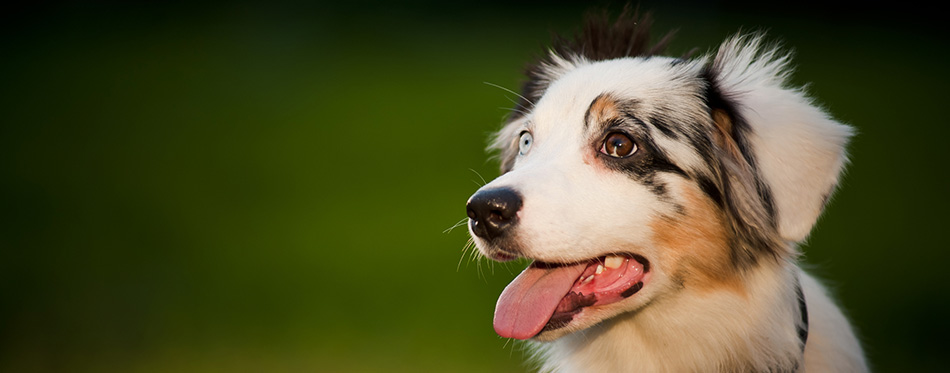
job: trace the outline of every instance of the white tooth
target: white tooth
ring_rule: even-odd
[[[591,275],[587,277],[581,282],[584,283],[588,283],[593,280],[594,276],[595,275]]]
[[[599,264],[598,265],[596,269],[595,274],[601,274],[604,270],[604,266]]]
[[[625,259],[623,257],[617,256],[608,256],[605,260],[604,265],[605,267],[613,269],[620,268],[622,265]]]

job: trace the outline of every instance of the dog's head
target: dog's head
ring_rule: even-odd
[[[653,301],[685,291],[743,291],[742,272],[757,266],[795,258],[795,242],[805,240],[837,183],[851,129],[832,120],[799,90],[787,87],[787,55],[761,45],[761,36],[735,37],[723,43],[714,55],[685,59],[656,56],[657,48],[646,46],[648,20],[604,22],[593,19],[578,38],[563,41],[530,69],[524,91],[524,107],[499,131],[493,145],[500,153],[503,175],[479,189],[468,201],[469,229],[479,250],[484,256],[501,261],[524,257],[535,261],[500,295],[495,314],[495,330],[503,337],[550,340],[621,314],[650,306]]]

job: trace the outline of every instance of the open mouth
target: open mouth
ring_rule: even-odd
[[[506,338],[529,339],[545,331],[553,330],[566,326],[585,308],[610,304],[626,299],[642,289],[645,277],[649,270],[649,263],[644,257],[632,254],[616,254],[598,257],[588,261],[571,264],[555,264],[536,261],[532,263],[508,285],[499,298],[495,309],[494,328],[499,335]]]

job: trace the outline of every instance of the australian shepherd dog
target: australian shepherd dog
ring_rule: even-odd
[[[502,337],[527,340],[541,371],[588,372],[859,372],[868,370],[861,347],[847,320],[819,282],[798,266],[799,243],[806,239],[834,190],[846,161],[845,148],[853,129],[832,119],[799,88],[789,86],[789,54],[764,42],[761,34],[734,36],[706,56],[675,58],[661,56],[667,37],[650,44],[649,19],[625,10],[618,20],[602,15],[589,16],[578,36],[556,39],[550,51],[529,66],[520,104],[491,143],[499,155],[502,175],[480,188],[467,202],[468,227],[480,254],[497,262],[527,257],[532,263],[506,287],[496,303],[493,329]]]

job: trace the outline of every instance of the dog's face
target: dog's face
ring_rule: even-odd
[[[757,41],[744,48],[735,40],[710,63],[707,59],[685,60],[662,57],[630,57],[593,62],[583,58],[551,57],[556,63],[547,65],[530,109],[508,123],[497,135],[495,146],[501,151],[504,174],[481,188],[468,200],[469,229],[481,254],[500,262],[524,256],[535,261],[502,293],[495,310],[495,329],[501,336],[522,339],[551,340],[686,291],[743,291],[741,271],[765,260],[785,260],[795,254],[789,243],[803,239],[817,218],[844,162],[843,147],[850,130],[825,118],[796,91],[783,90],[745,91],[735,83],[750,83],[750,90],[768,77],[749,75],[732,64],[750,64],[757,53]],[[819,125],[798,124],[790,129],[769,123],[775,115],[775,121],[819,120]],[[782,62],[774,66],[759,66],[781,83]]]
[[[695,80],[682,78],[690,66],[675,67],[676,60],[664,58],[638,59],[629,58],[595,63],[576,68],[553,82],[531,112],[505,130],[518,135],[508,146],[519,148],[510,171],[482,188],[469,204],[473,207],[472,231],[484,255],[499,261],[522,255],[544,264],[578,264],[539,269],[537,275],[553,277],[565,272],[560,288],[531,279],[525,288],[500,299],[496,328],[501,335],[522,338],[537,336],[539,326],[546,331],[539,338],[552,338],[569,331],[584,328],[603,319],[641,306],[657,295],[670,292],[682,280],[674,277],[697,271],[683,266],[718,267],[728,264],[728,252],[711,252],[725,247],[725,228],[712,200],[694,181],[707,166],[699,151],[677,137],[669,127],[674,124],[686,124],[683,129],[699,133],[712,125],[699,98],[704,88]],[[493,228],[491,218],[479,218],[474,209],[493,208],[491,200],[507,194],[520,207],[505,228]],[[559,309],[553,323],[548,320],[530,320],[515,313],[539,318],[529,308],[556,301]],[[691,231],[677,232],[712,244],[674,245],[678,238],[671,231],[684,229],[683,224]],[[543,300],[532,298],[526,305],[523,293],[540,289],[562,293]],[[673,265],[683,258],[708,257],[701,263]],[[570,292],[581,295],[581,300],[560,300]]]
[[[657,85],[649,81],[667,78],[641,74],[652,65],[668,64],[664,59],[642,60],[629,59],[603,62],[578,68],[554,83],[530,113],[510,126],[509,147],[518,149],[511,170],[481,189],[487,191],[503,188],[519,193],[522,206],[517,215],[517,220],[502,237],[489,240],[482,235],[475,234],[485,255],[499,260],[506,255],[520,255],[551,262],[574,262],[613,252],[640,251],[649,244],[649,225],[656,217],[673,214],[679,201],[671,187],[682,181],[685,170],[679,166],[699,162],[698,155],[687,149],[676,149],[678,144],[661,135],[653,120],[669,121],[674,118],[656,118],[657,106],[666,106],[672,113],[697,114],[703,107],[677,107],[675,96],[687,97],[696,94],[697,87],[674,87],[667,97],[660,97]],[[642,85],[627,87],[617,83],[621,78],[642,81]]]

